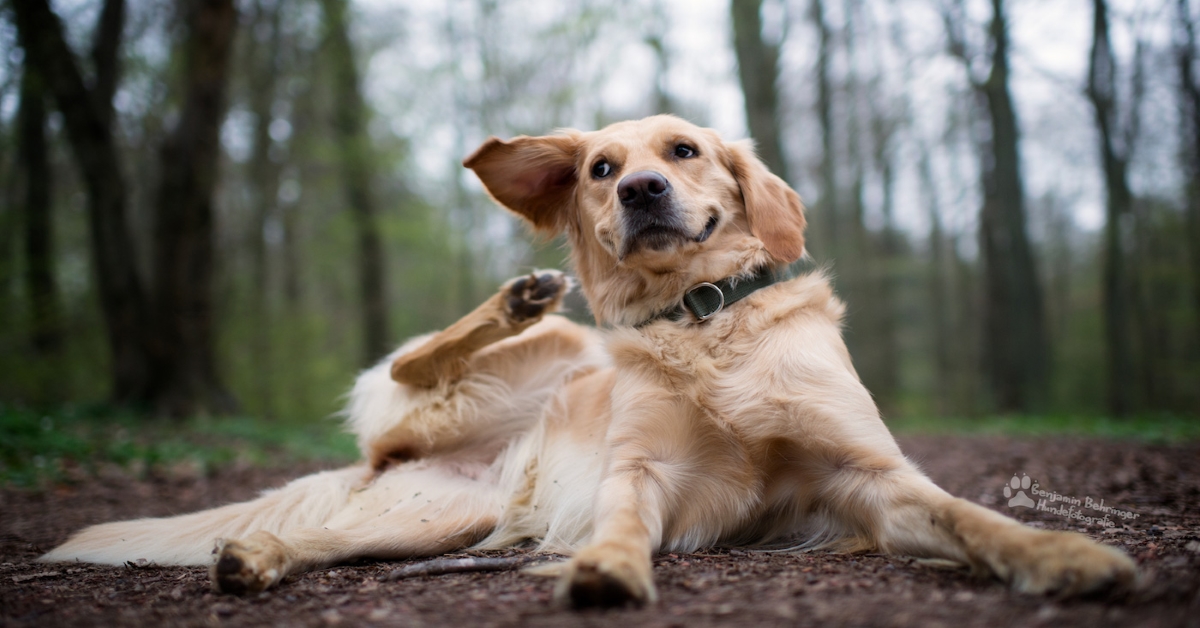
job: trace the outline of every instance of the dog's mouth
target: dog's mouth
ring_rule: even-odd
[[[690,233],[684,226],[676,224],[675,221],[666,221],[655,218],[630,221],[638,224],[629,224],[629,235],[624,239],[619,256],[622,260],[631,254],[639,250],[661,251],[684,242],[703,243],[711,237],[719,223],[718,217],[714,215],[709,218],[704,227],[699,233]]]

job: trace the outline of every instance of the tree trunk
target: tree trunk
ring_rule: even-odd
[[[1132,311],[1131,316],[1137,336],[1136,369],[1139,397],[1134,399],[1138,410],[1169,411],[1173,408],[1174,387],[1167,385],[1171,378],[1162,375],[1171,371],[1160,367],[1170,353],[1167,342],[1165,314],[1170,312],[1170,299],[1161,298],[1159,283],[1154,275],[1154,269],[1165,262],[1159,258],[1160,248],[1156,247],[1154,232],[1155,209],[1152,203],[1134,203],[1130,209],[1133,219],[1133,255],[1126,257],[1130,262],[1127,272],[1127,292],[1131,297]]]
[[[830,76],[831,54],[831,35],[824,13],[824,0],[812,0],[812,18],[818,32],[817,85],[817,112],[821,130],[822,158],[819,166],[821,187],[817,213],[812,222],[824,226],[823,233],[825,242],[821,244],[827,258],[834,258],[839,250],[841,209],[838,185],[836,145],[836,132],[833,126],[833,89]]]
[[[1200,80],[1195,71],[1196,60],[1200,54],[1196,42],[1195,25],[1191,18],[1188,0],[1177,0],[1180,39],[1176,46],[1176,56],[1179,75],[1181,115],[1181,139],[1186,181],[1186,220],[1189,232],[1189,245],[1193,302],[1193,316],[1195,323],[1195,337],[1200,343]]]
[[[666,82],[670,72],[670,58],[661,32],[654,32],[646,37],[645,41],[655,53],[655,76],[653,94],[653,114],[673,114],[682,115],[666,88]]]
[[[21,81],[20,104],[18,114],[18,162],[21,173],[23,197],[20,204],[24,215],[25,271],[26,287],[31,307],[31,343],[35,353],[42,357],[50,357],[57,353],[62,343],[62,327],[58,289],[54,271],[54,247],[51,191],[53,183],[47,147],[45,98],[40,78],[27,61]]]
[[[778,109],[778,96],[776,88],[778,51],[777,47],[762,40],[761,0],[731,0],[731,15],[734,33],[734,42],[740,81],[743,91],[747,121],[750,133],[757,143],[757,153],[773,172],[784,179],[789,179],[788,167],[781,143],[781,133]]]
[[[683,115],[667,90],[667,81],[671,68],[671,59],[664,40],[666,30],[671,26],[671,22],[665,14],[662,0],[656,0],[650,5],[647,23],[648,30],[644,38],[645,43],[653,50],[655,58],[655,72],[653,94],[653,114],[672,114]]]
[[[929,254],[928,278],[929,290],[928,294],[929,330],[932,345],[934,409],[938,415],[948,415],[953,407],[951,400],[955,375],[951,358],[952,333],[955,328],[952,323],[951,302],[948,297],[947,282],[946,239],[943,230],[940,204],[928,149],[922,144],[918,164],[918,171],[923,194],[921,198],[926,205],[930,227],[928,238]]]
[[[887,148],[888,141],[884,135],[876,135],[879,144],[875,158],[883,189],[882,208],[884,216],[883,230],[878,236],[878,245],[867,261],[872,266],[869,274],[876,294],[876,310],[873,314],[877,361],[873,392],[885,414],[899,412],[898,395],[900,388],[900,353],[897,323],[899,316],[896,303],[896,276],[903,265],[899,243],[901,238],[896,229],[894,220],[895,174]]]
[[[1116,146],[1118,129],[1115,95],[1115,63],[1109,38],[1107,7],[1104,0],[1094,0],[1093,41],[1090,58],[1087,93],[1092,105],[1099,134],[1099,143],[1107,195],[1104,241],[1103,294],[1107,364],[1108,411],[1115,416],[1126,416],[1132,409],[1131,392],[1134,388],[1133,353],[1130,338],[1130,319],[1128,281],[1122,244],[1121,217],[1131,214],[1132,198],[1127,179],[1127,164],[1125,152]]]
[[[255,331],[252,343],[255,384],[260,414],[266,418],[274,417],[272,377],[273,365],[271,335],[272,323],[270,279],[271,267],[266,234],[271,219],[277,216],[277,197],[280,169],[271,156],[272,142],[270,132],[273,105],[277,95],[278,60],[280,52],[280,8],[277,3],[268,6],[260,0],[255,5],[255,14],[247,57],[254,66],[247,74],[250,110],[254,116],[253,149],[248,168],[252,195],[252,218],[248,237],[251,260],[252,285],[250,299]],[[264,26],[270,32],[267,41],[260,41],[256,34]]]
[[[148,400],[152,372],[153,318],[136,268],[134,247],[128,231],[126,212],[126,188],[110,126],[97,96],[86,87],[76,61],[65,40],[62,25],[45,0],[24,0],[13,3],[20,43],[27,55],[29,66],[35,69],[62,114],[66,133],[83,178],[86,191],[93,266],[107,331],[112,360],[112,396],[117,403],[143,403]],[[98,68],[97,75],[116,77],[117,55],[99,55],[109,65]],[[107,5],[117,0],[109,0],[101,16],[112,18]],[[104,30],[119,36],[120,28]]]
[[[159,410],[177,416],[199,413],[224,413],[233,411],[237,404],[219,381],[215,361],[212,287],[214,262],[213,251],[214,224],[213,197],[217,181],[220,150],[219,133],[225,113],[230,51],[237,18],[232,0],[191,0],[184,5],[187,33],[184,45],[184,82],[182,111],[176,127],[169,134],[162,147],[162,178],[157,198],[155,244],[157,315],[162,326],[163,362],[155,397]]]
[[[358,264],[363,325],[363,364],[372,364],[389,350],[387,326],[385,263],[375,203],[372,195],[373,161],[369,137],[366,131],[367,109],[363,100],[355,56],[348,32],[346,0],[323,0],[329,48],[335,70],[335,130],[339,147],[339,159],[348,202],[354,219],[358,242]]]
[[[847,168],[851,185],[845,198],[840,227],[844,229],[838,252],[844,256],[837,258],[837,289],[846,293],[856,306],[847,312],[844,321],[844,336],[859,375],[869,390],[876,395],[881,365],[877,334],[882,306],[879,300],[874,277],[876,250],[865,221],[866,167],[867,160],[862,154],[863,143],[861,139],[864,123],[861,107],[847,106],[845,123]],[[846,14],[843,30],[843,45],[846,68],[842,80],[846,103],[858,103],[865,93],[858,80],[859,62],[855,27],[851,4],[846,1],[843,5]]]
[[[1018,125],[1008,86],[1008,37],[1003,0],[991,0],[994,13],[990,29],[992,65],[990,75],[979,87],[990,115],[991,136],[986,143],[981,167],[984,198],[980,226],[981,249],[984,266],[984,368],[996,408],[1003,412],[1030,412],[1041,408],[1045,400],[1050,361],[1048,343],[1044,328],[1042,296],[1026,231],[1024,196],[1018,147]]]
[[[95,103],[103,124],[111,128],[113,109],[112,102],[119,76],[119,56],[126,13],[124,0],[104,0],[96,30],[92,51],[92,60],[95,73],[91,90],[95,97]]]

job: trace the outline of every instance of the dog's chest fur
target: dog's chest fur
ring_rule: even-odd
[[[812,328],[813,322],[836,333],[844,309],[822,273],[813,273],[757,292],[704,323],[657,322],[640,330],[622,329],[608,334],[607,346],[619,371],[636,372],[641,381],[654,381],[667,393],[699,409],[702,415],[752,449],[763,440],[776,438],[781,432],[779,422],[793,420],[792,405],[804,383],[796,330]]]

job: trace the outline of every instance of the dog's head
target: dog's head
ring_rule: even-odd
[[[571,241],[573,262],[597,321],[624,324],[634,323],[678,301],[686,288],[698,283],[751,272],[761,267],[786,265],[803,255],[805,218],[798,195],[756,158],[748,143],[724,142],[717,133],[671,116],[654,116],[643,120],[618,123],[594,132],[567,131],[543,137],[491,138],[463,163],[476,172],[495,201],[526,219],[538,231],[551,235],[566,231]]]

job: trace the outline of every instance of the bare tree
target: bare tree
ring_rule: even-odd
[[[756,140],[758,154],[773,172],[785,179],[789,178],[788,165],[782,148],[777,89],[776,82],[778,75],[778,47],[763,40],[761,14],[762,0],[732,0],[731,7],[735,50],[738,63],[738,73],[744,96],[745,108],[750,135]]]
[[[947,258],[948,242],[944,232],[940,203],[928,147],[921,144],[918,166],[923,202],[927,208],[930,227],[928,236],[930,255],[927,280],[929,286],[928,299],[929,325],[932,347],[934,375],[933,386],[935,409],[940,415],[950,413],[956,375],[954,369],[952,341],[952,303],[947,278],[949,272]]]
[[[40,78],[27,57],[21,85],[18,115],[18,165],[22,171],[20,177],[23,196],[20,205],[23,210],[26,288],[29,300],[32,323],[31,338],[34,351],[43,356],[55,355],[62,343],[62,326],[59,293],[54,271],[55,260],[51,192],[53,182],[48,153],[45,98]]]
[[[833,88],[830,73],[832,58],[832,34],[825,16],[825,0],[813,0],[811,8],[811,18],[818,32],[817,83],[817,110],[821,131],[822,155],[819,168],[821,185],[817,216],[812,217],[815,224],[824,225],[823,234],[825,241],[822,245],[827,257],[833,257],[838,250],[841,235],[839,225],[841,211],[838,184],[836,145],[836,132],[833,119]]]
[[[110,104],[99,104],[101,95],[86,85],[78,64],[64,37],[62,24],[46,0],[29,0],[11,4],[15,15],[19,40],[28,58],[29,67],[34,68],[62,114],[65,129],[86,188],[93,268],[106,324],[112,362],[113,398],[117,403],[145,402],[151,393],[151,378],[155,370],[152,360],[154,336],[149,304],[136,268],[134,247],[128,230],[126,185],[109,121]],[[115,77],[117,73],[117,44],[96,47],[106,53],[96,55],[98,77]],[[109,5],[122,4],[122,0],[107,0],[100,16],[103,26],[97,31],[119,41],[120,28],[113,27],[113,15],[121,16],[122,12],[110,9]]]
[[[92,83],[92,90],[95,95],[95,103],[103,124],[111,126],[113,113],[113,99],[120,74],[119,58],[126,18],[126,9],[124,0],[106,0],[101,8],[91,53],[94,75]]]
[[[255,329],[254,340],[255,379],[260,412],[269,419],[274,415],[271,369],[272,359],[270,289],[269,280],[271,267],[266,238],[266,232],[272,218],[278,217],[277,195],[281,169],[272,156],[273,141],[270,130],[273,120],[273,109],[278,93],[281,47],[281,6],[277,3],[267,3],[259,0],[254,3],[253,28],[247,29],[245,57],[249,66],[246,76],[249,107],[254,117],[253,146],[248,171],[252,203],[252,218],[247,239],[250,251],[252,288],[250,297]],[[265,31],[265,38],[258,35]]]
[[[100,14],[92,57],[95,69],[91,86],[86,85],[76,59],[64,40],[62,24],[45,0],[14,3],[20,41],[63,115],[65,127],[88,192],[93,259],[113,357],[113,396],[117,402],[143,404],[173,415],[232,410],[234,402],[218,381],[213,354],[212,277],[213,251],[212,199],[220,150],[218,131],[224,116],[224,95],[230,43],[237,18],[231,0],[191,0],[182,5],[188,33],[184,46],[184,84],[181,116],[162,146],[162,177],[156,198],[154,300],[149,298],[136,268],[134,247],[126,215],[127,191],[112,130],[112,98],[117,84],[124,15],[123,0],[106,0]]]
[[[843,4],[844,18],[841,40],[846,69],[840,77],[843,100],[838,107],[845,119],[846,161],[844,167],[850,174],[851,186],[845,197],[840,227],[845,231],[837,259],[838,285],[857,305],[847,313],[845,327],[846,340],[860,375],[877,399],[884,414],[894,414],[899,374],[895,303],[892,276],[896,269],[893,258],[899,245],[893,225],[894,177],[892,158],[897,121],[893,113],[885,111],[882,101],[889,99],[875,73],[878,65],[869,59],[877,25],[860,1],[846,0]],[[867,223],[870,194],[875,180],[879,181],[880,207],[885,222],[881,230],[872,230]],[[823,159],[836,160],[836,154]]]
[[[946,8],[944,14],[951,53],[963,60],[975,91],[987,113],[989,132],[980,142],[982,186],[984,195],[979,235],[984,270],[983,343],[983,370],[996,408],[1001,411],[1032,411],[1042,406],[1046,399],[1050,362],[1050,350],[1044,326],[1043,300],[1026,228],[1025,201],[1019,149],[1019,129],[1009,87],[1009,35],[1003,0],[992,0],[993,15],[989,27],[990,71],[982,81],[971,74],[970,58],[963,33],[965,19],[961,2]]]
[[[1127,176],[1129,154],[1137,130],[1136,101],[1130,124],[1121,130],[1116,93],[1116,64],[1110,43],[1108,9],[1105,0],[1093,0],[1093,41],[1090,56],[1087,95],[1093,109],[1099,134],[1099,145],[1107,195],[1104,245],[1103,295],[1106,343],[1108,356],[1107,385],[1109,411],[1118,417],[1131,412],[1133,403],[1134,359],[1130,336],[1130,294],[1121,234],[1121,217],[1131,215],[1133,199]]]
[[[665,14],[661,0],[655,0],[649,8],[651,18],[647,20],[647,31],[644,37],[645,43],[653,50],[656,62],[653,95],[653,113],[658,114],[672,113],[679,114],[678,105],[671,96],[667,88],[666,81],[670,71],[671,61],[665,40],[666,31],[671,22]]]
[[[877,106],[871,106],[872,140],[874,144],[872,162],[881,182],[883,223],[882,230],[873,235],[875,241],[866,257],[871,292],[872,320],[874,363],[871,388],[884,412],[890,414],[897,412],[897,399],[900,388],[900,357],[897,300],[897,272],[901,265],[903,237],[898,233],[895,222],[895,185],[894,146],[897,121],[888,118]],[[876,103],[881,94],[875,94],[870,97]]]
[[[164,142],[162,149],[162,177],[158,191],[154,244],[156,309],[164,348],[155,399],[161,410],[173,415],[231,411],[237,406],[218,378],[214,354],[213,253],[214,216],[213,197],[217,179],[220,150],[219,131],[225,115],[230,52],[238,16],[231,0],[190,0],[182,5],[187,32],[184,44],[182,106],[179,120]]]
[[[354,218],[358,244],[358,269],[363,322],[364,364],[371,364],[389,350],[387,327],[386,290],[384,254],[380,237],[376,205],[372,196],[373,158],[367,128],[368,110],[363,100],[355,53],[349,36],[347,18],[348,8],[345,0],[322,0],[326,21],[328,44],[335,70],[335,132],[337,136],[341,174],[351,212]]]
[[[1195,319],[1195,334],[1200,339],[1200,80],[1195,67],[1200,54],[1197,44],[1196,27],[1191,14],[1188,0],[1177,0],[1178,20],[1178,33],[1175,53],[1179,78],[1179,90],[1182,152],[1186,177],[1186,212],[1189,235],[1193,300],[1193,315]]]

